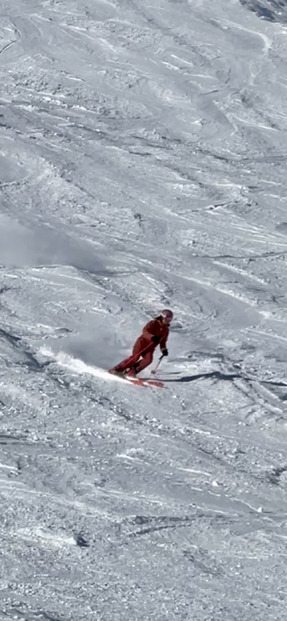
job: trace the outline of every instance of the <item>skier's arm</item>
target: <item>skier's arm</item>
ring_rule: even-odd
[[[146,324],[143,329],[143,336],[149,340],[151,340],[153,336],[158,336],[158,332],[157,323],[155,320],[152,320]]]
[[[167,337],[165,338],[162,340],[161,339],[160,346],[161,352],[162,352],[167,349],[167,344],[166,346],[167,341]]]

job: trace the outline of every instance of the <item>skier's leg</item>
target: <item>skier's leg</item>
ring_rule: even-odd
[[[146,354],[144,356],[141,360],[134,365],[135,371],[137,375],[139,373],[152,363],[153,357],[153,351],[154,350],[150,351]]]
[[[140,354],[149,344],[146,340],[146,339],[141,336],[135,341],[135,342],[133,346],[132,353],[133,356],[139,356]]]
[[[137,357],[133,356],[130,356],[130,357],[124,360],[119,363],[114,367],[109,370],[110,373],[115,373],[115,374],[124,372],[124,371],[128,369],[137,361]]]
[[[135,343],[133,347],[132,355],[119,363],[109,371],[112,373],[123,373],[129,369],[130,369],[136,364],[139,357],[141,353],[149,344],[141,335]]]
[[[152,347],[152,350],[147,352],[140,360],[133,363],[129,368],[128,375],[135,375],[141,371],[152,362],[153,356],[154,347]],[[137,340],[134,345],[133,350],[133,355],[136,356],[138,355],[140,357],[141,352],[147,347],[149,346],[149,342],[141,336]]]

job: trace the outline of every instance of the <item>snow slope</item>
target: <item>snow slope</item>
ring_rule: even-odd
[[[286,367],[287,318],[286,113],[287,63],[286,2],[215,0],[42,0],[0,0],[0,529],[1,535],[0,620],[51,621],[147,621],[283,621],[286,617],[287,384]],[[164,307],[172,307],[175,317],[169,342],[169,359],[163,361],[157,376],[167,382],[164,391],[122,384],[100,372],[127,356],[144,323]]]

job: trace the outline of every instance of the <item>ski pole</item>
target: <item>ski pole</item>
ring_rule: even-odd
[[[158,369],[162,359],[163,359],[164,355],[162,354],[160,357],[156,366],[151,372],[152,374],[156,374],[156,373]]]

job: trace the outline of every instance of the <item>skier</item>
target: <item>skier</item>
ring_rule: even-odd
[[[159,345],[163,356],[168,356],[167,341],[169,334],[169,326],[173,318],[173,312],[168,309],[164,309],[159,316],[147,323],[144,327],[142,333],[135,342],[132,351],[132,355],[111,369],[110,372],[115,374],[119,373],[123,373],[129,376],[135,376],[148,366],[150,365],[153,359],[153,355],[156,348]]]

